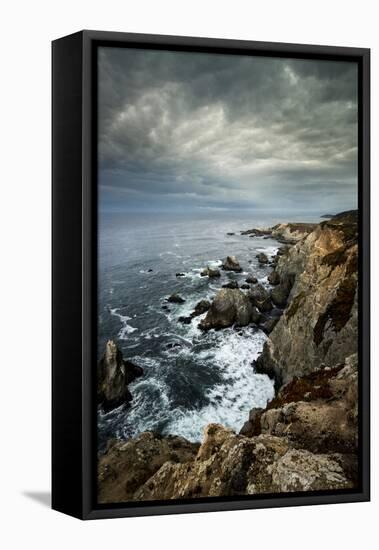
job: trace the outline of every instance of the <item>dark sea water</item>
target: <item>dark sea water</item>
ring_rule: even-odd
[[[99,216],[99,319],[98,358],[102,355],[106,340],[115,339],[126,358],[143,367],[145,375],[129,385],[133,398],[130,408],[121,407],[106,414],[98,413],[99,448],[111,437],[129,438],[147,430],[154,430],[164,434],[179,434],[194,442],[201,440],[204,427],[211,422],[221,423],[238,431],[247,419],[249,410],[254,407],[264,407],[274,394],[273,385],[267,376],[254,373],[251,363],[261,351],[266,337],[261,330],[251,327],[203,333],[196,327],[203,316],[194,318],[189,326],[177,322],[178,316],[189,315],[200,299],[212,299],[222,285],[232,278],[242,283],[248,274],[253,273],[265,287],[270,267],[259,267],[255,255],[263,250],[269,256],[275,254],[279,245],[275,240],[240,236],[240,230],[256,227],[266,227],[281,221],[319,221],[319,216],[299,213],[278,216],[271,212],[252,213],[218,211],[199,215],[107,213]],[[228,255],[235,255],[244,269],[241,275],[223,271],[220,280],[200,276],[200,271],[208,265],[213,267],[220,266],[220,260]],[[175,291],[186,300],[184,304],[169,304],[170,312],[161,308],[165,299]],[[184,277],[176,277],[177,272],[185,273]],[[232,237],[226,232],[236,232]]]

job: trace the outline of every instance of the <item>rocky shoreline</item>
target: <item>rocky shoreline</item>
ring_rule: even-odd
[[[271,228],[242,231],[241,235],[275,239],[282,245],[273,259],[260,252],[257,262],[273,266],[268,278],[269,290],[258,283],[252,273],[240,287],[228,284],[218,291],[212,302],[199,302],[189,317],[177,320],[185,323],[204,313],[198,327],[204,330],[244,327],[252,323],[269,335],[261,354],[253,365],[256,372],[266,374],[275,381],[276,396],[264,409],[252,409],[239,434],[216,423],[205,426],[203,443],[192,443],[179,436],[164,436],[151,432],[145,432],[128,441],[110,440],[106,452],[98,458],[98,502],[106,503],[133,500],[151,500],[353,488],[357,482],[358,387],[357,336],[357,280],[358,276],[357,213],[352,211],[331,217],[318,224],[279,224]],[[110,341],[98,368],[98,403],[106,410],[131,400],[128,384],[137,376],[142,376],[142,369],[123,359],[115,343]],[[239,273],[243,270],[235,257],[227,257],[221,266],[221,270]],[[220,278],[220,270],[207,268],[203,269],[202,276]],[[178,303],[179,295],[169,300]]]

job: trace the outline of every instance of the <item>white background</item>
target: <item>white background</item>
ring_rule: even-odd
[[[0,179],[1,296],[0,303],[1,342],[0,377],[1,398],[0,467],[0,540],[4,549],[23,548],[88,549],[135,548],[141,549],[266,548],[316,549],[373,547],[377,544],[379,508],[377,499],[378,459],[375,433],[379,399],[375,391],[376,365],[373,360],[373,501],[369,503],[311,507],[83,522],[52,511],[46,505],[50,482],[50,97],[50,41],[83,28],[122,31],[367,47],[372,47],[372,102],[378,97],[378,18],[373,0],[318,0],[313,2],[289,0],[230,1],[190,0],[101,0],[14,0],[1,5],[0,121],[1,148]],[[375,103],[372,112],[372,154],[373,236],[374,252],[378,237],[377,185],[378,117]],[[373,318],[376,322],[378,292],[376,288],[377,255],[373,259]]]

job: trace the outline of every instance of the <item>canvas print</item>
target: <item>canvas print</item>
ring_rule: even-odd
[[[100,46],[97,60],[98,190],[97,487],[98,504],[249,497],[355,490],[359,485],[358,318],[358,71],[356,62]]]

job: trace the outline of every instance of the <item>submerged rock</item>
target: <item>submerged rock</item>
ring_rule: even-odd
[[[184,300],[178,293],[174,293],[168,298],[167,299],[168,302],[171,303],[181,304],[185,302],[185,298]]]
[[[239,263],[235,257],[236,256],[227,256],[227,258],[223,261],[222,266],[222,268],[226,271],[242,272],[242,268]]]
[[[183,272],[178,272],[177,274],[176,272],[176,277],[185,277],[185,273]]]
[[[221,289],[217,294],[210,307],[205,318],[201,322],[199,326],[202,330],[208,330],[213,328],[218,329],[229,327],[236,323],[238,326],[245,326],[249,324],[252,312],[252,306],[247,296],[240,289]]]
[[[227,283],[222,285],[222,288],[237,289],[239,288],[237,281],[231,281]]]
[[[103,357],[99,360],[97,371],[97,399],[103,410],[107,411],[130,402],[132,398],[128,386],[133,380],[143,374],[143,369],[129,361],[123,359],[122,353],[113,340],[108,340]]]

